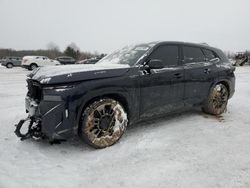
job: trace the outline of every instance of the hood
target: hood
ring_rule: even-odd
[[[28,77],[41,83],[42,84],[59,84],[71,82],[81,81],[95,79],[121,76],[129,70],[129,66],[127,65],[115,64],[117,65],[101,64],[89,64],[85,65],[83,64],[77,65],[73,64],[75,65],[68,65],[50,66],[42,67],[35,70],[31,73],[28,76]]]

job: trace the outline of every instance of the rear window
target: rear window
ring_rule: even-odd
[[[210,61],[211,60],[217,57],[215,53],[212,51],[207,49],[203,49],[203,51],[206,57],[206,59]]]
[[[70,58],[69,58],[66,57],[61,59],[65,60],[71,60],[71,58]]]
[[[201,62],[205,60],[205,57],[201,49],[197,47],[185,46],[184,45],[183,50],[184,62],[186,63]]]

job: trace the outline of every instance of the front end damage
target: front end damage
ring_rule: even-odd
[[[24,140],[30,138],[37,138],[37,139],[41,138],[45,138],[45,136],[41,131],[41,125],[39,121],[37,122],[34,117],[31,117],[29,116],[25,119],[20,120],[18,124],[15,125],[16,127],[15,131],[14,131],[17,136],[20,137],[21,140]],[[27,127],[27,131],[24,133],[23,134],[21,130],[24,125],[28,126]]]
[[[15,134],[22,140],[30,138],[41,139],[48,139],[51,143],[60,141],[65,140],[73,135],[72,121],[72,117],[69,113],[69,109],[67,101],[64,101],[61,96],[63,92],[59,93],[54,89],[50,87],[46,89],[43,85],[36,81],[31,79],[27,79],[28,87],[28,91],[27,95],[25,99],[25,106],[28,117],[25,119],[20,120],[18,124],[16,124]]]

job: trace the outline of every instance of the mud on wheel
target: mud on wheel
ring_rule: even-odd
[[[128,123],[128,119],[125,110],[121,104],[117,101],[109,98],[105,98],[100,100],[96,101],[88,106],[83,112],[81,118],[79,126],[79,135],[85,142],[93,147],[98,148],[104,148],[112,145],[116,143],[122,136],[126,129]]]
[[[211,88],[210,93],[207,100],[206,101],[203,107],[203,111],[207,113],[215,115],[219,115],[223,113],[226,109],[228,101],[229,94],[228,91],[227,87],[223,84],[219,83],[220,84],[217,84],[213,87]]]

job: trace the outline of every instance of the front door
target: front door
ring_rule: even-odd
[[[144,66],[141,70],[140,81],[140,118],[147,118],[152,116],[166,113],[183,106],[184,85],[183,81],[184,77],[184,71],[183,66],[179,65],[180,50],[178,45],[163,44],[157,47],[149,56],[146,61],[148,61],[151,59],[157,59],[162,61],[165,67],[161,69],[153,69],[146,71]]]

